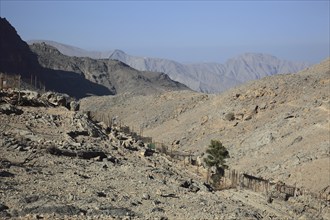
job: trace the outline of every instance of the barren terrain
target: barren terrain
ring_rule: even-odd
[[[231,168],[263,177],[282,181],[288,184],[302,187],[317,193],[330,186],[330,161],[329,157],[330,135],[329,97],[330,87],[330,59],[296,74],[280,75],[264,78],[233,89],[219,95],[209,95],[185,91],[164,93],[159,95],[141,96],[134,96],[124,95],[112,97],[108,96],[83,99],[81,105],[83,109],[96,112],[100,119],[116,117],[124,124],[129,126],[137,132],[143,131],[143,135],[152,137],[153,141],[164,143],[170,148],[181,151],[192,152],[196,155],[201,155],[205,150],[211,139],[220,140],[229,150],[231,157],[228,161]]]
[[[77,102],[64,103],[62,96],[50,93],[40,96],[32,92],[21,92],[20,105],[16,106],[19,94],[15,92],[1,92],[0,136],[0,217],[4,219],[148,219],[312,219],[329,219],[329,206],[325,200],[319,200],[307,195],[286,199],[276,198],[269,200],[269,195],[238,188],[221,191],[215,191],[206,183],[203,168],[196,174],[196,168],[163,154],[149,150],[143,142],[134,138],[131,133],[126,133],[117,126],[108,127],[103,123],[96,123],[90,119],[89,114],[77,110]],[[68,110],[65,105],[73,110]]]

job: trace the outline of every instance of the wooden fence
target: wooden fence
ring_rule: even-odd
[[[2,73],[0,73],[0,90],[7,89],[17,89],[19,90],[23,88],[24,87],[32,88],[45,91],[45,84],[40,81],[37,77],[38,76],[30,74],[30,79],[24,79],[24,84],[23,86],[23,81],[21,75],[14,75]]]
[[[283,199],[287,199],[290,197],[296,197],[304,195],[308,195],[313,197],[313,198],[325,200],[330,202],[330,187],[327,188],[318,193],[313,193],[306,189],[295,187],[297,186],[288,185],[280,181],[276,182],[260,177],[258,177],[245,173],[238,172],[237,170],[225,170],[224,176],[221,179],[219,183],[219,189],[239,188],[246,189],[261,193],[268,195],[272,192],[276,192],[281,194],[286,197]]]
[[[120,131],[124,132],[124,133],[128,134],[134,138],[134,139],[143,141],[145,143],[151,143],[153,142],[152,137],[147,137],[143,136],[143,131],[142,127],[138,132],[133,129],[135,128],[130,128],[129,126],[123,125],[122,121],[117,117],[119,116],[113,116],[110,114],[105,112],[91,111],[90,110],[90,115],[93,120],[98,121],[105,123],[106,126],[110,128],[112,127],[116,127],[120,129]]]
[[[305,189],[299,188],[295,186],[288,185],[282,182],[274,182],[270,180],[264,178],[251,175],[244,172],[240,172],[236,170],[231,170],[227,169],[229,170],[225,170],[224,175],[220,180],[218,185],[218,189],[242,188],[269,195],[269,193],[274,192],[280,193],[285,196],[285,200],[291,197],[295,197],[303,195],[309,195],[317,199],[321,199],[330,202],[330,186],[319,193],[313,193]],[[132,130],[129,126],[123,126],[120,120],[116,117],[114,118],[107,114],[94,112],[92,117],[97,120],[105,122],[109,126],[119,126],[123,132],[128,133],[135,137],[137,139],[141,140],[145,143],[152,143],[155,145],[155,149],[159,152],[170,157],[172,159],[176,160],[183,161],[184,165],[188,165],[188,164],[196,166],[196,172],[199,173],[199,167],[201,166],[201,162],[197,160],[202,158],[191,153],[191,151],[185,152],[175,150],[173,144],[169,147],[163,143],[159,142],[153,142],[152,137],[143,137],[143,131],[144,130],[140,129],[140,134],[138,134]],[[206,179],[209,180],[209,174]]]

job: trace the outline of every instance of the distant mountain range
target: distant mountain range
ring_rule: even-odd
[[[27,42],[30,44],[43,42],[57,48],[62,53],[69,56],[86,57],[90,57],[96,59],[107,59],[118,60],[140,71],[148,71],[161,72],[166,74],[173,80],[177,81],[186,85],[190,88],[196,91],[208,93],[218,93],[248,81],[262,78],[266,76],[277,74],[294,73],[306,68],[311,64],[304,62],[293,62],[285,60],[282,60],[274,56],[260,53],[246,53],[229,60],[223,64],[217,63],[201,63],[185,64],[166,59],[141,57],[129,55],[122,51],[118,50],[103,52],[88,51],[75,47],[51,41],[36,40]]]

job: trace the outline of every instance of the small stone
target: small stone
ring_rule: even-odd
[[[158,205],[162,203],[158,200],[157,200],[153,201],[154,206],[155,205]]]
[[[273,200],[271,196],[268,196],[267,200],[267,204],[268,202],[269,204],[273,202]]]
[[[78,111],[80,107],[79,103],[76,101],[71,101],[70,104],[70,110],[73,111]]]
[[[1,203],[0,204],[0,212],[5,210],[8,209],[9,209],[9,207]]]
[[[150,198],[150,195],[148,194],[143,194],[142,197],[142,199],[147,200],[151,199]]]
[[[159,207],[156,207],[152,209],[152,212],[165,212],[165,210]]]
[[[249,115],[243,120],[247,121],[252,119],[252,114],[250,115]]]
[[[145,158],[146,157],[151,156],[153,156],[154,150],[147,148],[144,153]]]
[[[100,197],[106,197],[106,194],[103,192],[97,192],[97,196]]]
[[[7,115],[14,114],[19,115],[23,113],[23,111],[14,106],[10,104],[2,104],[4,105],[0,105],[0,113],[6,114]]]
[[[226,120],[231,121],[235,120],[235,114],[232,112],[230,112],[226,114],[225,117]]]

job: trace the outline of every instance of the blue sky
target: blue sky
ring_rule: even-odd
[[[296,61],[307,61],[315,64],[329,56],[329,1],[235,1],[74,1],[19,1],[0,0],[0,16],[5,17],[16,29],[23,40],[42,39],[56,41],[89,50],[105,50],[120,49],[132,55],[166,58],[184,62],[223,62],[232,57],[247,52],[260,52],[274,55],[280,58]]]

